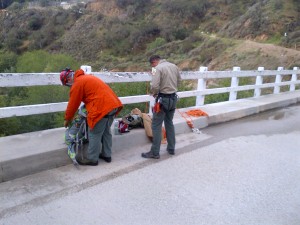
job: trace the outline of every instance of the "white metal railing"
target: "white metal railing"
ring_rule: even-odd
[[[262,67],[259,67],[258,70],[250,71],[241,71],[239,67],[234,67],[232,71],[208,71],[206,67],[200,67],[199,71],[182,71],[181,74],[183,80],[198,80],[197,90],[178,92],[179,97],[183,98],[196,96],[196,101],[195,106],[200,106],[204,104],[205,96],[212,94],[229,93],[229,101],[233,101],[237,99],[237,92],[239,91],[254,90],[254,97],[258,97],[261,96],[261,90],[265,88],[274,88],[273,94],[278,94],[281,90],[281,86],[289,86],[289,91],[295,91],[297,85],[300,85],[300,78],[299,80],[300,71],[298,67],[294,67],[293,70],[284,70],[282,66],[275,70],[266,70]],[[14,87],[29,86],[52,85],[61,85],[59,77],[59,73],[0,73],[0,87]],[[60,112],[65,111],[68,102],[62,102],[60,103],[54,103],[31,105],[22,106],[4,107],[0,108],[0,118],[6,118],[16,116],[22,116],[47,113]],[[107,83],[145,82],[146,81],[151,81],[151,74],[144,72],[93,72],[94,75],[100,78]],[[149,102],[151,107],[153,104],[153,97],[146,95],[141,95],[137,96],[119,97],[123,104],[128,104],[145,102]],[[222,87],[210,89],[207,88],[207,81],[210,79],[223,79],[226,78],[231,78],[231,87]],[[239,79],[244,77],[256,77],[256,83],[252,85],[239,86]],[[264,83],[264,76],[275,76],[275,83]],[[287,81],[283,81],[283,76],[288,76],[291,78]]]

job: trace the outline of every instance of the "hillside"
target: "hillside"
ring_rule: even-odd
[[[194,70],[201,66],[207,66],[211,69],[218,70],[230,69],[234,66],[239,66],[243,69],[254,69],[260,66],[271,69],[281,66],[288,68],[299,66],[300,32],[300,2],[296,0],[241,0],[237,1],[221,0],[186,1],[182,0],[142,0],[138,1],[130,0],[97,0],[84,4],[78,4],[69,9],[64,9],[60,7],[29,7],[23,4],[13,4],[0,12],[1,29],[0,34],[0,52],[12,52],[18,55],[22,55],[26,52],[41,49],[56,54],[61,53],[69,55],[81,63],[92,65],[95,70],[103,69],[128,71],[144,70],[148,69],[147,58],[152,54],[156,53],[176,63],[184,70]]]
[[[245,41],[241,41],[232,51],[226,52],[214,59],[208,66],[210,70],[222,70],[227,68],[231,68],[235,66],[239,66],[243,69],[251,70],[256,69],[260,66],[264,66],[266,70],[273,70],[280,66],[291,69],[296,66],[299,67],[300,63],[300,51],[283,47],[277,46],[273,44],[263,44],[247,40]]]
[[[59,6],[59,1],[49,0],[20,1],[16,0],[2,0],[0,6],[0,73],[27,72],[58,72],[67,66],[76,69],[82,64],[91,65],[94,71],[106,70],[115,71],[149,71],[148,57],[153,54],[158,54],[179,66],[181,70],[198,70],[200,66],[206,66],[211,70],[231,70],[235,66],[239,66],[243,70],[255,70],[260,66],[273,70],[280,66],[290,69],[296,66],[300,67],[300,0],[158,0],[85,0],[85,4],[80,0],[68,0],[64,6]],[[0,107],[39,104],[68,101],[68,90],[60,86],[36,86],[28,87],[0,88]],[[0,125],[0,136],[15,134],[59,127],[63,124],[63,113],[50,113],[43,115],[2,119]],[[111,84],[118,96],[145,94],[147,83],[134,84],[132,86]],[[206,96],[206,101],[210,103],[228,98],[224,95]],[[195,101],[191,100],[179,103],[179,107],[187,107],[193,105]],[[184,83],[180,88],[185,89],[193,87],[194,83]],[[147,105],[140,103],[137,107],[146,112]],[[131,111],[130,106],[124,106],[123,115]],[[214,80],[208,85],[219,85]],[[13,4],[2,4],[9,2]]]

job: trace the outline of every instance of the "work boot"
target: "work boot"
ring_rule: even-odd
[[[78,162],[79,165],[85,165],[96,166],[98,165],[98,161],[95,162],[87,159],[86,158],[82,158],[77,156],[75,157],[77,162]]]
[[[173,149],[167,149],[167,152],[171,155],[175,155],[175,150]]]
[[[111,157],[106,157],[101,154],[99,155],[99,159],[101,159],[108,163],[109,163],[113,160],[112,159]]]
[[[160,157],[159,153],[158,155],[154,155],[150,150],[149,152],[143,153],[140,155],[144,158],[150,158],[159,159]]]

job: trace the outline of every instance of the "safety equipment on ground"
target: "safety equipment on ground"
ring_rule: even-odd
[[[122,121],[126,124],[128,125],[128,129],[142,127],[144,127],[143,123],[143,119],[142,118],[140,115],[129,113],[131,114],[128,114],[122,117]]]
[[[124,133],[129,132],[128,126],[129,128],[128,124],[125,123],[121,120],[120,119],[118,126],[119,133]]]
[[[201,130],[200,132],[199,128],[195,128],[194,125],[193,121],[191,117],[191,116],[194,117],[207,116],[208,118],[208,114],[205,112],[199,109],[196,109],[190,110],[186,112],[180,112],[177,108],[177,110],[184,119],[186,120],[187,124],[191,129],[193,133],[201,134]]]
[[[77,115],[72,122],[73,123],[70,123],[68,128],[65,132],[65,142],[68,146],[68,152],[67,152],[73,163],[76,167],[78,164],[75,157],[76,155],[81,154],[81,158],[83,158],[83,150],[84,146],[83,145],[89,141],[88,138],[88,132],[87,115],[87,111],[84,104],[79,109]]]

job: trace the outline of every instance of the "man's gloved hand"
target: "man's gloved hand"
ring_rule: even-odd
[[[64,126],[66,129],[69,125],[70,121],[68,120],[64,120]]]

